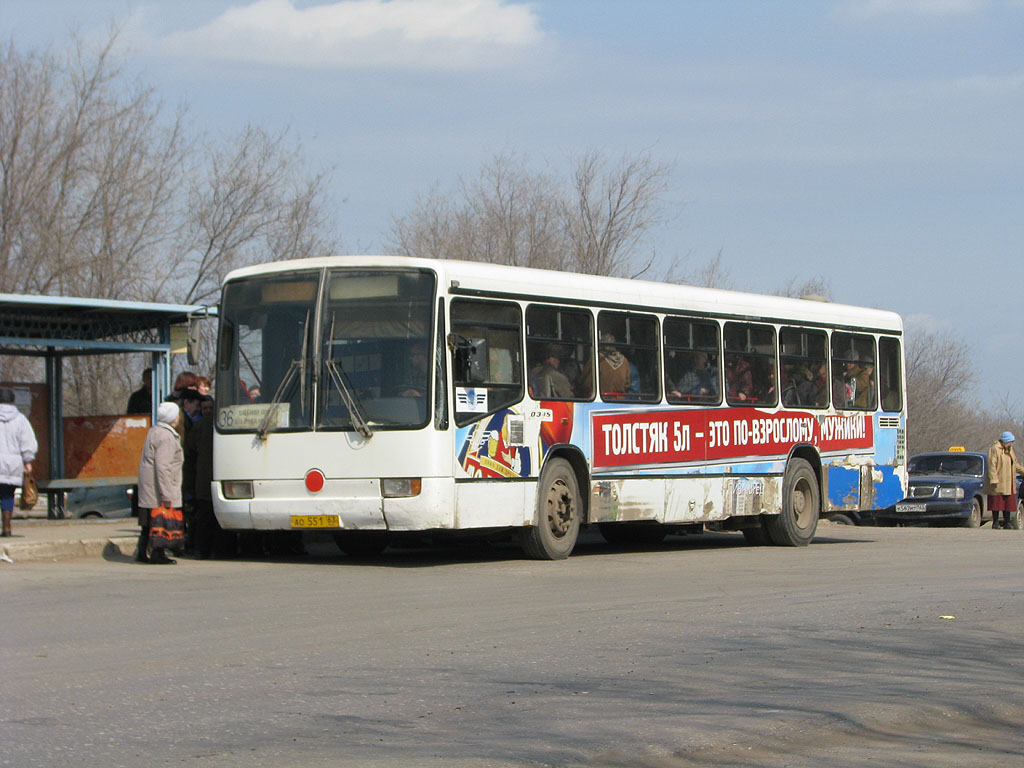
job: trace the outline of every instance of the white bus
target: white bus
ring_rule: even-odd
[[[596,525],[609,542],[658,540],[671,531],[740,530],[749,542],[801,546],[812,541],[820,517],[883,508],[903,498],[906,485],[902,322],[896,313],[823,302],[479,263],[380,256],[342,256],[259,265],[234,271],[225,279],[219,313],[214,466],[216,516],[225,529],[331,531],[344,552],[372,552],[407,532],[514,532],[531,558],[560,559],[571,554],[581,526]]]

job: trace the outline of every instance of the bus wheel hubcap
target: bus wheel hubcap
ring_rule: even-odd
[[[801,527],[805,527],[808,523],[806,518],[810,512],[808,498],[809,489],[807,487],[805,482],[802,482],[793,489],[791,504],[794,518],[797,524]]]
[[[547,500],[547,515],[549,527],[552,533],[559,537],[564,536],[571,526],[573,514],[573,499],[567,484],[561,479],[555,481],[549,489]]]

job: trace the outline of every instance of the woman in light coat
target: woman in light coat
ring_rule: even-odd
[[[1011,528],[1011,515],[1017,510],[1016,474],[1024,474],[1024,468],[1018,460],[1013,449],[1014,435],[1006,430],[988,451],[985,482],[983,490],[987,497],[987,505],[992,514],[992,529]],[[1000,511],[1003,516],[1003,524],[999,522]]]
[[[184,526],[182,514],[182,482],[183,450],[177,428],[181,419],[181,412],[177,403],[165,402],[158,407],[156,424],[147,433],[139,466],[138,491],[139,519],[141,530],[136,561],[170,565],[176,562],[167,556],[166,549],[179,550],[184,547]]]
[[[12,523],[15,489],[22,486],[24,475],[31,474],[33,461],[38,447],[37,441],[28,419],[16,408],[14,392],[8,388],[0,388],[0,511],[2,511],[2,537],[12,536]]]

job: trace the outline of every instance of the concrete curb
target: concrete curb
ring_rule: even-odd
[[[122,537],[15,542],[0,544],[0,551],[15,564],[27,562],[68,560],[89,557],[133,557],[138,536]],[[10,565],[5,560],[2,565]]]

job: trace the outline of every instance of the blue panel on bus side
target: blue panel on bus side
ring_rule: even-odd
[[[837,509],[848,508],[857,508],[859,503],[859,493],[860,473],[859,468],[850,468],[838,466],[828,466],[828,500],[832,508]]]
[[[874,507],[880,509],[894,505],[905,497],[900,477],[896,473],[895,468],[889,465],[877,465],[874,471],[882,473],[882,481],[874,483]]]
[[[880,428],[876,417],[874,428],[875,452],[874,460],[877,465],[890,465],[894,463],[897,452],[900,430],[889,428]]]

